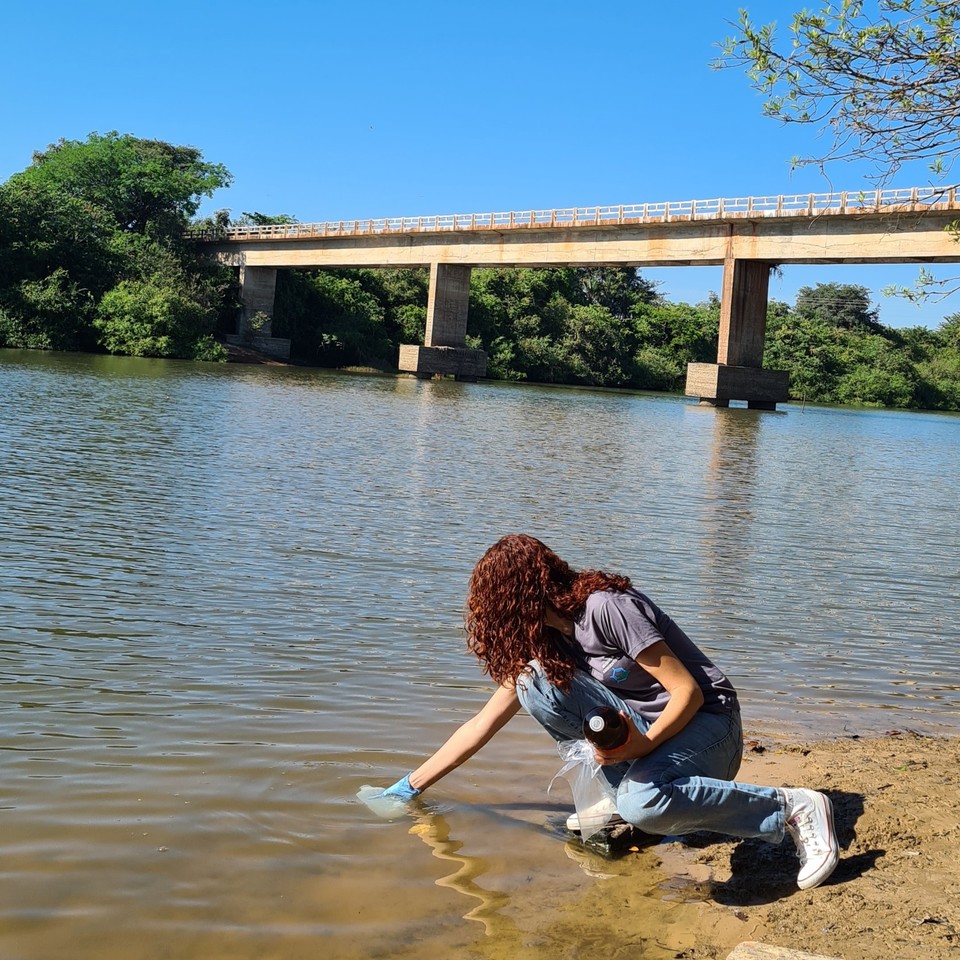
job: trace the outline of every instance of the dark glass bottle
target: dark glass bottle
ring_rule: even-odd
[[[583,736],[601,750],[613,750],[623,745],[629,736],[629,728],[627,723],[618,711],[608,706],[603,706],[593,710],[585,717],[583,727]]]

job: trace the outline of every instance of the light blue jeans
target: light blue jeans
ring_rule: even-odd
[[[727,715],[700,712],[678,733],[651,754],[630,762],[602,767],[605,776],[617,789],[617,807],[621,818],[653,835],[671,836],[703,830],[739,837],[755,837],[777,844],[784,838],[784,801],[779,789],[733,781],[740,765],[743,746],[739,710]],[[565,693],[549,682],[535,661],[518,680],[517,691],[521,704],[557,742],[582,738],[583,718],[593,709],[604,704],[627,712],[642,732],[651,724],[586,672],[576,671],[569,691]]]

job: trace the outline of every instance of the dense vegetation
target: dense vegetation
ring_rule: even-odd
[[[34,155],[32,165],[0,186],[0,346],[66,350],[98,350],[141,356],[224,359],[224,348],[213,338],[222,314],[236,307],[233,273],[200,256],[183,235],[203,199],[231,181],[224,166],[204,162],[198,150],[116,133],[92,134],[85,142],[63,140]]]
[[[185,234],[203,199],[231,181],[225,167],[205,162],[197,149],[113,133],[92,135],[84,142],[63,140],[34,156],[31,166],[0,186],[0,346],[109,352],[129,355],[221,360],[227,355],[215,334],[235,330],[239,295],[234,272],[213,262]],[[474,269],[471,280],[469,345],[487,351],[491,378],[674,391],[683,388],[687,362],[716,360],[720,302],[714,297],[699,305],[666,302],[651,283],[630,268],[571,268],[563,269]],[[960,313],[947,318],[938,329],[895,330],[882,325],[865,287],[820,283],[800,291],[795,304],[770,303],[765,367],[789,370],[793,397],[812,401],[960,410]],[[279,272],[273,334],[291,338],[293,355],[303,362],[325,366],[395,369],[399,344],[423,342],[428,280],[426,270],[286,271]],[[267,223],[293,219],[246,212],[238,222]],[[228,225],[229,211],[218,211],[208,223]]]
[[[682,386],[687,361],[715,359],[719,308],[715,304],[703,309],[663,303],[651,284],[630,268],[572,268],[564,269],[477,269],[472,272],[468,345],[485,350],[489,355],[488,375],[501,379],[672,390]],[[422,342],[425,331],[427,271],[362,271],[286,272],[279,278],[274,333],[291,337],[294,353],[327,365],[395,366],[398,344]],[[324,316],[320,328],[308,318]]]
[[[630,269],[570,269],[476,269],[472,273],[468,344],[488,352],[488,376],[501,379],[674,391],[683,389],[687,362],[716,361],[720,302],[714,297],[698,305],[664,302],[652,284]],[[859,285],[819,284],[801,289],[793,306],[775,301],[769,305],[764,366],[790,372],[792,398],[814,402],[953,410],[960,409],[960,313],[947,318],[938,329],[895,329],[882,325],[867,289]],[[427,271],[350,271],[286,271],[279,273],[274,334],[291,337],[294,356],[325,366],[367,366],[394,369],[399,343],[421,343],[426,320]]]

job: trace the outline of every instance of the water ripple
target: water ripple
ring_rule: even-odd
[[[170,955],[205,955],[217,928],[267,930],[274,918],[249,919],[251,902],[272,903],[295,945],[284,956],[312,956],[316,944],[300,934],[307,889],[317,902],[362,885],[347,866],[361,848],[373,864],[408,855],[377,824],[361,829],[349,801],[363,782],[390,782],[476,710],[489,689],[464,647],[460,617],[469,570],[487,545],[508,531],[531,531],[574,563],[623,570],[664,606],[729,671],[743,694],[748,724],[865,733],[893,726],[956,731],[960,715],[957,676],[960,518],[955,503],[960,457],[958,417],[809,408],[772,415],[700,408],[673,397],[347,376],[293,369],[198,368],[195,364],[0,353],[5,402],[0,411],[0,754],[4,759],[5,872],[20,881],[20,904],[0,906],[0,916],[23,936],[11,955],[51,955],[65,946],[80,916],[94,943],[139,898],[141,928],[158,931]],[[551,750],[527,718],[519,718],[458,783],[503,787],[502,769],[540,798],[552,772]],[[345,913],[326,908],[317,923],[346,956],[359,927]],[[246,869],[245,887],[202,933],[203,917]],[[114,950],[131,960],[162,955],[113,938]],[[403,918],[390,913],[383,930],[403,928]]]

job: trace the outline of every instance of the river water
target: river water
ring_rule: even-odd
[[[436,957],[672,957],[683,940],[684,905],[664,896],[655,858],[630,864],[636,886],[649,894],[649,929],[641,939],[612,946],[609,925],[591,924],[602,873],[552,829],[569,808],[569,791],[545,789],[559,762],[551,742],[522,715],[479,755],[435,787],[407,819],[381,821],[354,798],[361,784],[388,784],[408,770],[481,705],[490,688],[464,650],[460,615],[470,568],[486,547],[507,531],[533,532],[575,565],[626,571],[718,661],[740,689],[748,731],[802,736],[882,733],[891,728],[955,734],[960,726],[960,511],[960,416],[785,406],[776,413],[702,408],[681,397],[347,375],[293,368],[231,366],[0,351],[0,758],[0,955],[6,960],[162,960]]]

